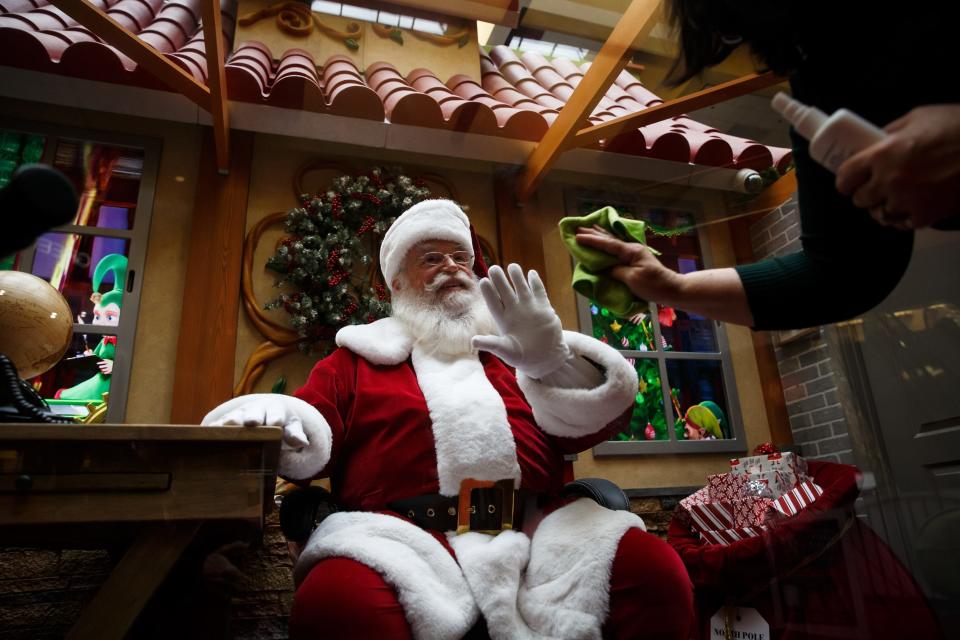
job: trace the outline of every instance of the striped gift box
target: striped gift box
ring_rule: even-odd
[[[721,502],[707,502],[705,503],[690,505],[688,509],[688,513],[694,524],[696,529],[700,531],[708,530],[727,529],[735,526],[735,519],[733,510],[729,503]]]
[[[794,515],[817,499],[823,492],[822,488],[810,481],[806,481],[798,484],[795,488],[781,496],[773,502],[774,509],[787,516],[792,516]]]
[[[767,526],[759,525],[758,526],[726,529],[720,530],[707,530],[699,532],[701,540],[709,544],[714,544],[726,546],[735,542],[760,535],[767,530]]]

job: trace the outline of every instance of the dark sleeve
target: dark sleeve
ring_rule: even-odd
[[[795,329],[831,323],[852,318],[876,306],[893,290],[906,270],[912,253],[913,233],[894,229],[877,224],[866,211],[855,207],[849,199],[835,190],[833,174],[809,158],[807,142],[794,135],[794,156],[797,174],[802,249],[795,253],[735,267],[742,281],[757,330]]]

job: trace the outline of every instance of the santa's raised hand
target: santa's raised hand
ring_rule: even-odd
[[[479,282],[480,291],[501,335],[478,335],[471,340],[475,349],[490,352],[514,368],[533,378],[538,379],[555,371],[565,364],[570,356],[570,352],[563,338],[561,322],[549,301],[543,284],[537,272],[531,269],[525,278],[520,265],[510,264],[507,269],[509,280],[500,266],[492,266],[488,272],[488,276]]]

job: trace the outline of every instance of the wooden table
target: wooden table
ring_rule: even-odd
[[[129,548],[71,630],[69,639],[121,639],[194,537],[201,524],[212,523],[262,531],[263,519],[272,507],[282,429],[274,427],[243,428],[160,425],[103,425],[0,424],[0,546],[71,546],[82,540],[91,543],[132,540]]]

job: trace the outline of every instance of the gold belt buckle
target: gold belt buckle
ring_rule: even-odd
[[[468,479],[461,482],[458,499],[457,520],[457,535],[471,531],[470,524],[470,517],[476,510],[476,506],[472,504],[472,490],[479,488],[496,488],[500,490],[500,512],[501,523],[499,529],[477,531],[494,535],[508,529],[513,529],[514,498],[514,481],[510,479],[495,481],[483,481]]]

